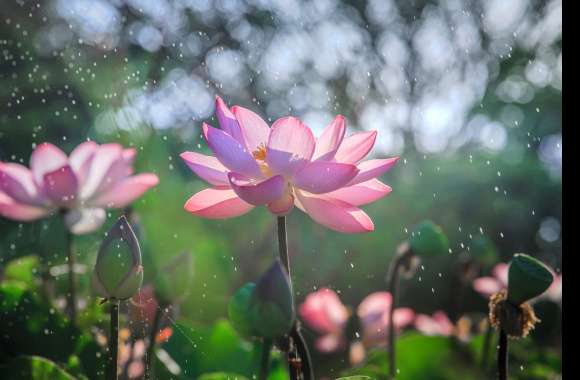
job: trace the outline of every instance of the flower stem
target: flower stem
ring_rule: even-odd
[[[488,367],[489,355],[491,340],[492,342],[493,331],[492,326],[488,325],[485,332],[482,350],[481,363],[482,369],[487,372]]]
[[[164,305],[159,305],[156,311],[153,322],[150,332],[149,341],[147,351],[145,358],[146,361],[145,366],[145,379],[151,379],[155,377],[153,375],[154,371],[154,361],[153,359],[157,333],[159,329],[162,320],[163,314]]]
[[[262,346],[261,361],[259,380],[266,380],[268,376],[270,364],[270,357],[272,345],[271,339],[264,339]]]
[[[287,355],[290,377],[292,380],[301,379],[309,380],[314,379],[312,363],[309,351],[305,341],[300,332],[299,323],[294,323],[289,335],[290,344],[288,344],[289,349]],[[292,284],[287,241],[286,220],[285,216],[279,216],[277,219],[279,255],[281,261],[287,271],[290,283],[290,289],[293,289]]]
[[[75,263],[75,257],[73,247],[73,236],[71,232],[67,230],[65,239],[66,239],[67,262],[68,268],[68,290],[66,295],[67,301],[66,310],[67,308],[67,313],[72,324],[75,324],[76,320],[76,294],[75,275],[74,271]]]
[[[500,327],[499,342],[499,346],[497,355],[498,367],[498,380],[508,380],[508,338],[506,333]]]
[[[388,322],[388,342],[387,346],[389,366],[389,378],[394,379],[396,376],[396,343],[394,319],[394,312],[397,305],[400,269],[405,259],[406,261],[412,253],[407,243],[402,243],[398,248],[390,268],[387,276],[388,290],[391,294],[392,298],[392,303],[389,311]]]
[[[119,301],[111,301],[110,304],[111,305],[110,312],[110,327],[109,350],[109,360],[107,372],[107,380],[117,380],[118,354],[118,345],[119,323]]]
[[[289,258],[287,243],[286,218],[283,216],[277,218],[278,232],[278,241],[279,253],[280,259],[286,270],[290,279],[290,284],[292,285],[290,269],[290,265]]]

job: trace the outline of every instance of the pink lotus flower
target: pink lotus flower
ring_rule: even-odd
[[[431,316],[429,316],[424,314],[420,314],[416,316],[414,324],[416,329],[426,335],[431,336],[450,336],[454,334],[455,328],[454,324],[450,321],[447,315],[442,311],[437,311]]]
[[[276,120],[271,127],[255,113],[242,107],[234,106],[230,111],[221,98],[216,97],[216,113],[221,129],[214,128],[204,123],[203,134],[215,157],[193,152],[184,152],[180,156],[196,174],[214,187],[195,193],[185,204],[184,209],[197,216],[214,219],[235,217],[246,213],[256,206],[265,205],[275,215],[285,215],[291,211],[294,205],[311,216],[315,221],[337,231],[351,233],[372,231],[374,227],[372,220],[358,207],[375,201],[390,193],[391,188],[376,179],[390,169],[399,158],[363,160],[375,143],[376,132],[363,132],[344,138],[346,126],[344,117],[338,115],[316,140],[310,129],[296,117],[286,117]]]
[[[49,143],[40,144],[33,151],[30,161],[30,170],[24,166],[17,163],[0,162],[0,216],[19,221],[32,221],[52,214],[58,211],[64,211],[66,224],[72,233],[79,234],[91,232],[101,226],[106,217],[105,208],[123,208],[139,197],[148,189],[158,183],[157,175],[148,173],[132,176],[132,165],[136,151],[132,149],[124,149],[120,144],[108,144],[100,145],[90,141],[78,145],[69,156],[57,147]]]
[[[504,263],[500,263],[495,266],[492,272],[494,277],[481,277],[474,280],[473,285],[474,289],[485,297],[488,297],[497,292],[503,289],[507,288],[508,282],[508,271],[509,265]]]
[[[333,290],[327,288],[323,288],[318,291],[309,294],[299,308],[299,313],[304,322],[310,327],[323,335],[316,341],[316,348],[322,352],[333,352],[345,345],[343,333],[349,317],[349,310],[343,305],[338,296]]]
[[[367,296],[358,307],[357,314],[362,323],[363,331],[363,341],[367,347],[374,346],[380,346],[386,344],[389,322],[389,314],[392,304],[392,295],[388,292],[376,292]],[[413,322],[415,314],[412,309],[403,307],[394,310],[393,320],[395,331],[399,331]]]

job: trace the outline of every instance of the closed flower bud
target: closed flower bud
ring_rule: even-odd
[[[270,338],[277,338],[282,336],[289,332],[295,320],[295,312],[293,304],[292,293],[288,276],[280,261],[278,259],[261,277],[256,284],[252,297],[252,317],[256,324],[255,328],[261,337]]]
[[[258,336],[258,332],[253,327],[251,319],[251,300],[256,284],[251,282],[249,282],[240,288],[234,295],[230,301],[228,307],[228,314],[230,322],[237,332],[243,337],[248,338]]]
[[[173,304],[181,302],[185,298],[190,287],[193,273],[192,257],[190,253],[184,252],[174,258],[157,273],[154,283],[155,292],[156,296],[162,304]]]
[[[125,300],[135,295],[142,284],[143,278],[143,269],[141,261],[141,256],[139,244],[135,235],[131,227],[123,215],[109,231],[103,241],[99,250],[92,278],[92,283],[95,290],[99,295],[107,299],[114,300]]]
[[[241,335],[265,338],[280,338],[289,332],[295,320],[295,314],[289,280],[286,272],[279,261],[276,261],[260,278],[256,284],[250,283],[243,286],[233,297],[229,305],[229,317],[233,325]]]
[[[449,243],[447,237],[441,227],[428,220],[425,220],[417,225],[414,229],[409,240],[411,250],[417,255],[422,257],[429,256],[440,255],[448,252],[449,248]]]

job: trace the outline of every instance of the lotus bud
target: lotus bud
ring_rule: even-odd
[[[256,284],[250,282],[247,283],[238,290],[232,298],[228,306],[228,314],[230,322],[236,331],[243,337],[248,338],[258,336],[258,332],[253,329],[251,318],[251,300]]]
[[[235,294],[229,305],[229,314],[232,324],[241,335],[275,339],[283,336],[289,332],[295,320],[295,313],[288,275],[278,259],[260,278],[256,284],[248,283]]]
[[[184,252],[174,258],[158,272],[154,281],[155,294],[160,303],[166,305],[179,303],[185,298],[190,288],[193,272],[192,257],[190,253]]]
[[[530,256],[523,254],[515,254],[510,263],[508,275],[508,300],[517,305],[521,304],[540,295],[549,288],[552,283],[554,278],[552,272],[540,261]]]
[[[292,293],[288,276],[280,261],[278,259],[261,277],[258,281],[252,295],[251,304],[251,316],[253,320],[255,329],[261,337],[270,338],[278,338],[288,333],[293,325],[295,318]]]
[[[421,257],[439,255],[447,253],[449,249],[449,243],[447,237],[441,227],[428,220],[425,220],[417,225],[414,229],[409,240],[411,250],[417,255]]]
[[[136,237],[130,225],[125,217],[121,216],[115,224],[108,232],[100,247],[95,266],[92,279],[92,284],[96,292],[101,296],[108,300],[124,300],[129,298],[136,294],[142,284],[143,278],[143,271],[140,248]]]
[[[497,262],[498,258],[497,250],[492,241],[488,238],[482,235],[477,235],[472,241],[470,248],[470,252],[473,259],[477,261],[481,265],[490,266]]]

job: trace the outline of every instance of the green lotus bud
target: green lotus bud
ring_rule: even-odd
[[[175,304],[181,302],[186,296],[190,288],[193,272],[192,257],[190,253],[184,252],[174,258],[158,272],[154,281],[155,294],[161,304]]]
[[[527,301],[540,295],[549,288],[553,281],[553,274],[547,266],[538,260],[526,254],[515,254],[510,262],[508,276],[508,300],[514,304],[519,305]]]
[[[490,266],[498,261],[498,257],[496,248],[490,239],[482,235],[477,235],[472,241],[470,247],[470,251],[471,255],[475,260],[481,264],[485,265]]]
[[[447,238],[441,227],[429,220],[425,220],[417,225],[413,230],[409,239],[411,249],[417,256],[430,256],[443,254],[448,252],[449,248],[449,243]]]
[[[143,279],[143,269],[141,261],[141,254],[139,244],[135,235],[131,227],[124,216],[121,216],[115,224],[108,232],[100,247],[95,266],[92,279],[92,283],[95,290],[99,295],[107,299],[114,300],[122,300],[127,299],[136,294],[142,283]]]
[[[235,329],[244,337],[280,338],[289,332],[295,320],[295,313],[288,275],[278,260],[260,277],[256,284],[248,283],[238,290],[230,302],[228,309],[230,320]]]
[[[293,304],[293,298],[288,275],[279,260],[276,261],[260,278],[257,282],[250,301],[251,307],[250,314],[250,318],[253,328],[260,337],[269,338],[278,338],[288,333],[293,325],[295,318],[295,312]]]
[[[230,301],[228,307],[229,320],[236,331],[242,336],[247,338],[259,335],[252,327],[251,314],[251,300],[256,284],[250,282],[241,287],[234,295]]]

